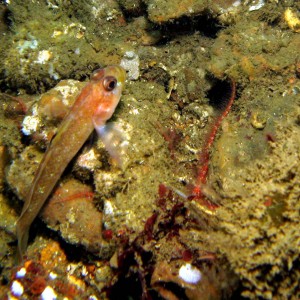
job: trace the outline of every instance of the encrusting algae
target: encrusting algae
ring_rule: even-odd
[[[5,169],[0,171],[0,211],[1,299],[61,298],[84,299],[258,299],[300,299],[299,242],[299,184],[300,180],[299,157],[300,112],[299,107],[300,75],[299,1],[173,0],[144,0],[76,1],[27,1],[13,0],[1,4],[0,80],[0,166]],[[108,65],[121,65],[127,72],[127,80],[122,99],[114,116],[116,138],[106,135],[104,139],[87,139],[94,127],[90,110],[89,124],[81,128],[75,117],[66,137],[59,133],[78,94],[98,85],[93,80],[84,88],[85,82],[92,71]],[[34,218],[38,216],[31,226],[33,237],[19,266],[12,266],[16,248],[14,231],[20,202],[25,199],[26,203],[18,226],[24,230],[20,248],[25,248],[27,238],[25,234]],[[118,150],[126,150],[125,167],[117,168],[113,161],[123,162]],[[28,209],[34,202],[28,194],[29,189],[38,203],[30,214]],[[96,125],[100,135],[111,133],[109,129]],[[48,188],[41,195],[38,185]],[[81,134],[80,143],[71,138]],[[71,150],[64,142],[76,144]],[[116,143],[117,151],[106,145]],[[126,148],[117,148],[123,141]]]

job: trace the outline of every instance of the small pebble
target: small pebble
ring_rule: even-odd
[[[20,282],[15,280],[15,281],[12,282],[11,288],[11,292],[12,292],[14,296],[19,297],[23,294],[24,290],[24,288]]]
[[[25,269],[24,267],[20,269],[16,274],[16,278],[23,278],[25,276],[26,272],[26,267]]]
[[[52,281],[53,280],[57,278],[57,274],[53,273],[55,272],[50,272],[49,277]]]
[[[179,271],[179,277],[187,283],[194,284],[196,284],[201,280],[202,276],[201,272],[197,268],[192,266],[192,265],[188,263],[182,266],[181,267]]]
[[[126,51],[120,63],[120,67],[121,65],[128,73],[127,75],[129,80],[136,80],[138,79],[140,75],[139,70],[140,61],[139,60],[139,56],[133,51]]]
[[[262,114],[257,112],[254,112],[251,117],[251,125],[256,129],[261,129],[265,128],[267,121],[266,117]]]
[[[41,295],[41,299],[44,300],[53,300],[57,299],[57,295],[53,289],[52,287],[48,286],[47,286]]]

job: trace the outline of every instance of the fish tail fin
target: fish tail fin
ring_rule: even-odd
[[[18,242],[18,246],[16,258],[17,263],[21,263],[23,260],[23,256],[26,250],[28,242],[29,234],[29,226],[22,224],[22,219],[20,218],[17,223],[16,229],[16,233]]]

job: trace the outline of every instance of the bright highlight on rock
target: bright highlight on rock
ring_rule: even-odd
[[[179,277],[186,282],[192,284],[196,284],[201,280],[202,276],[201,272],[197,268],[192,266],[192,265],[188,263],[182,266],[181,267],[179,271]]]

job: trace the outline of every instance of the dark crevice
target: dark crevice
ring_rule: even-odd
[[[135,18],[147,15],[147,7],[145,3],[141,1],[138,1],[140,2],[136,5],[132,5],[132,8],[126,7],[120,3],[119,4],[124,17],[127,22],[132,22],[134,19]]]
[[[219,111],[221,111],[225,109],[231,96],[232,90],[232,85],[230,80],[222,80],[213,78],[209,80],[212,82],[212,86],[210,89],[207,93],[207,97],[209,101],[209,104],[215,109]]]
[[[11,11],[7,8],[6,4],[4,4],[0,2],[0,18],[1,18],[0,22],[6,25],[7,27],[11,27],[13,22],[13,16]]]
[[[166,92],[170,91],[169,90],[169,81],[171,78],[171,77],[168,72],[159,67],[151,67],[145,70],[142,70],[141,78],[147,81],[148,82],[155,82],[163,86]]]
[[[108,291],[109,299],[113,300],[116,299],[116,300],[121,299],[139,299],[141,298],[142,290],[141,285],[140,287],[138,276],[131,276],[126,278],[125,276],[123,277],[119,277],[119,278],[118,282],[114,285],[112,289]]]
[[[213,17],[209,13],[201,15],[194,17],[188,17],[184,16],[178,19],[164,24],[159,26],[157,24],[157,28],[161,31],[163,37],[158,44],[163,45],[167,43],[173,39],[179,36],[194,34],[195,32],[199,32],[200,34],[204,36],[212,39],[216,38],[220,30],[224,28],[224,27],[217,19]]]

